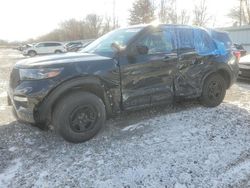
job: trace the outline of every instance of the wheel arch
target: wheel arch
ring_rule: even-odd
[[[229,70],[230,68],[226,66],[221,66],[216,69],[207,73],[203,78],[202,81],[202,87],[204,83],[207,78],[212,74],[217,73],[221,75],[223,75],[221,76],[225,79],[226,83],[226,86],[228,87],[226,87],[228,90],[232,83],[232,78],[231,71]]]
[[[53,52],[56,53],[57,52],[62,53],[62,50],[58,49],[57,49]]]
[[[37,51],[33,49],[29,49],[31,50],[28,50],[28,54],[32,52],[35,52],[37,55]]]
[[[110,101],[107,95],[106,90],[104,85],[99,78],[93,77],[77,77],[79,78],[74,78],[66,81],[62,83],[50,92],[45,98],[38,106],[39,106],[37,110],[36,111],[35,119],[37,122],[41,122],[47,124],[51,122],[52,116],[53,111],[56,105],[63,97],[64,96],[72,92],[77,91],[89,92],[96,95],[97,96],[102,100],[105,106],[107,114],[108,115],[112,114],[112,110],[111,106]]]

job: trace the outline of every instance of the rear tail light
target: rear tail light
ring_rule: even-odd
[[[232,53],[234,54],[234,56],[239,60],[241,56],[241,55],[240,51],[236,51]]]

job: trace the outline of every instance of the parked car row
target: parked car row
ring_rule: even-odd
[[[41,55],[52,54],[64,53],[68,51],[66,49],[63,44],[64,43],[56,42],[40,42],[22,51],[22,53],[24,56],[28,56],[33,57],[37,55]]]
[[[90,39],[88,40],[78,41],[74,41],[66,43],[65,46],[68,52],[74,52],[78,51],[82,49],[88,45],[92,42],[94,41],[94,39]]]
[[[88,45],[94,40],[92,39],[90,40],[78,41],[74,41],[66,43],[59,42],[53,41],[42,42],[34,44],[26,44],[18,47],[17,50],[20,50],[24,56],[28,56],[33,57],[37,55],[41,55],[56,54],[70,52],[76,52],[82,49]]]

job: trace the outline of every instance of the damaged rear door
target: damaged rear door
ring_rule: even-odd
[[[174,97],[173,88],[173,81],[174,75],[176,71],[177,59],[177,53],[172,50],[176,48],[175,47],[174,39],[171,31],[165,30],[160,29],[162,28],[155,28],[146,32],[135,40],[129,47],[128,54],[121,62],[121,68],[120,66],[121,76],[122,98],[122,102],[124,109],[128,109],[138,107],[146,106],[148,105],[166,102],[172,102]]]
[[[202,89],[203,78],[210,72],[211,72],[214,67],[211,63],[210,60],[213,55],[213,51],[215,48],[214,43],[206,31],[197,29],[189,28],[179,28],[177,27],[175,31],[177,39],[177,44],[178,60],[177,73],[174,80],[175,88],[175,95],[178,97],[192,98],[200,96]]]

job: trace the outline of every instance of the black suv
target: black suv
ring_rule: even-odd
[[[98,133],[105,122],[106,118],[123,111],[142,108],[158,104],[170,103],[174,101],[189,98],[198,98],[205,107],[215,107],[223,101],[226,91],[237,79],[238,71],[237,57],[233,56],[231,50],[224,47],[223,42],[213,38],[210,30],[190,26],[176,25],[162,25],[157,26],[147,25],[119,29],[111,32],[101,37],[79,52],[26,59],[18,62],[13,68],[10,79],[9,101],[13,106],[18,119],[23,121],[45,126],[51,123],[60,134],[67,140],[73,142],[80,142],[88,140]]]

